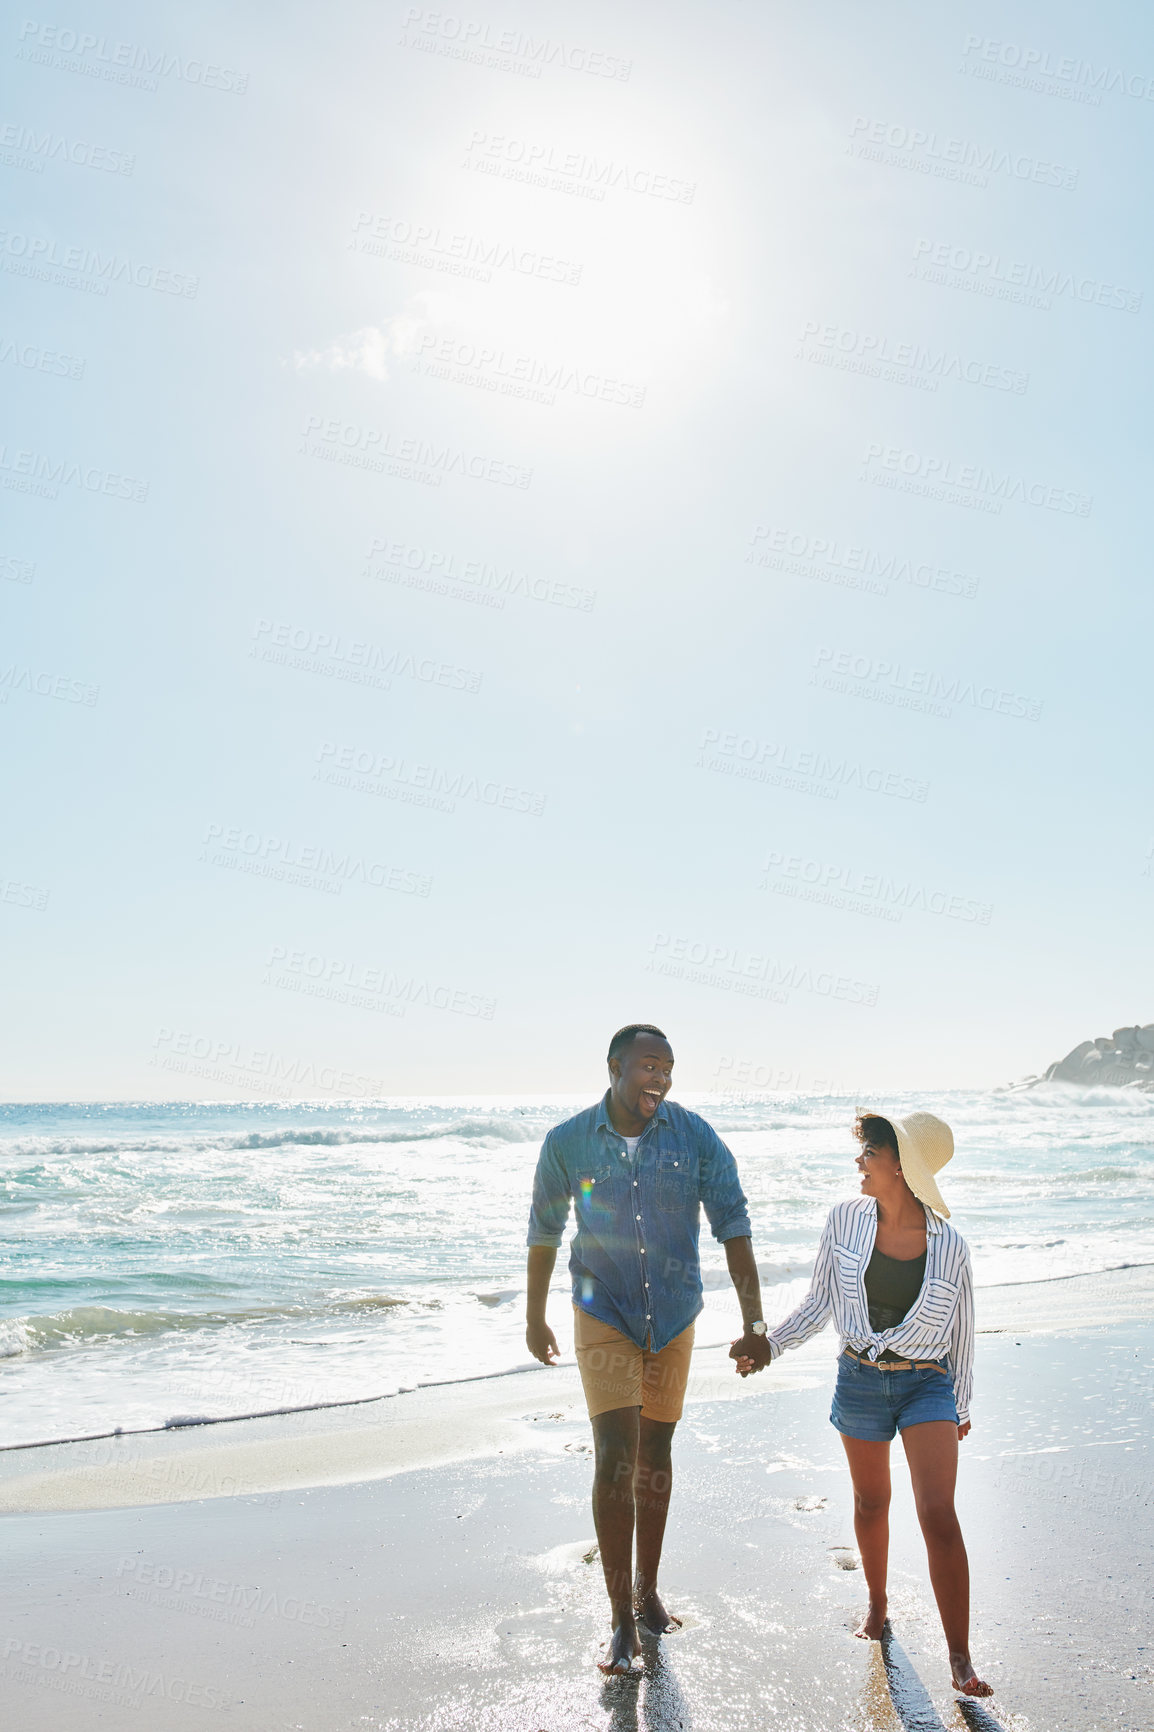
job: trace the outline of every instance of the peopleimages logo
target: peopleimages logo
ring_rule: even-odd
[[[991,904],[905,879],[892,878],[883,872],[865,872],[847,865],[811,859],[805,856],[776,850],[767,853],[760,888],[777,894],[896,923],[906,910],[915,910],[985,926],[989,924],[993,910]]]
[[[215,1685],[149,1669],[147,1665],[126,1662],[17,1637],[7,1637],[4,1643],[0,1674],[8,1681],[38,1689],[51,1688],[68,1695],[138,1710],[147,1704],[155,1717],[158,1705],[166,1701],[213,1711],[229,1711],[237,1702]]]
[[[602,203],[606,189],[620,189],[659,200],[692,203],[697,183],[633,164],[589,156],[582,151],[567,151],[548,143],[523,139],[507,134],[473,130],[464,164],[471,169],[536,185],[546,185]]]
[[[411,361],[412,369],[418,373],[552,406],[560,393],[570,392],[574,397],[613,405],[640,408],[644,403],[647,385],[598,372],[579,365],[544,360],[462,340],[428,333],[417,339],[417,351]]]
[[[7,160],[10,166],[33,168],[34,172],[42,172],[45,161],[56,161],[100,171],[128,176],[134,174],[136,156],[109,147],[47,131],[40,132],[33,127],[14,122],[0,125],[0,152],[13,154],[9,156],[0,155],[0,160]]]
[[[7,703],[10,693],[19,691],[60,701],[94,707],[99,699],[101,687],[60,674],[14,663],[0,666],[0,703]]]
[[[815,652],[810,683],[850,695],[936,714],[948,719],[953,713],[950,705],[959,704],[1003,716],[1036,721],[1041,717],[1042,701],[987,684],[905,665],[899,661],[821,646]]]
[[[580,286],[583,265],[504,240],[445,230],[439,226],[361,210],[355,218],[349,249],[399,262],[412,263],[489,283],[494,270],[507,270],[516,275],[569,286]]]
[[[979,249],[921,238],[914,244],[912,276],[922,280],[964,288],[996,298],[1022,302],[1048,311],[1051,297],[1063,296],[1084,304],[1136,314],[1140,311],[1144,292],[1063,268],[1018,261]]]
[[[951,503],[969,504],[998,515],[1004,502],[1014,502],[1085,518],[1090,515],[1094,498],[1071,489],[976,465],[959,463],[953,458],[934,456],[872,441],[863,453],[863,480],[916,492]]]
[[[174,272],[147,262],[111,253],[102,254],[83,246],[66,245],[54,240],[0,228],[0,268],[6,272],[106,296],[110,283],[124,283],[142,289],[195,300],[199,287],[199,278]]]
[[[394,677],[406,677],[422,684],[477,694],[481,687],[482,672],[394,647],[389,649],[366,640],[346,639],[340,633],[320,632],[288,622],[260,619],[254,627],[250,657],[388,691]]]
[[[977,593],[978,579],[974,576],[849,542],[835,536],[818,536],[781,527],[757,525],[744,562],[792,573],[841,586],[887,595],[890,581],[907,583],[915,588],[972,599]]]
[[[925,390],[936,391],[940,381],[949,380],[1024,395],[1030,377],[1019,370],[961,355],[948,349],[893,339],[889,336],[812,320],[806,324],[798,340],[795,358],[897,383],[918,385]]]
[[[380,581],[408,581],[413,587],[451,594],[451,586],[462,585],[503,609],[506,596],[516,596],[548,605],[591,612],[598,593],[560,579],[540,577],[477,559],[465,559],[452,552],[430,548],[402,540],[375,537],[368,551],[367,560],[380,562],[376,569],[370,564],[361,575]]]
[[[0,876],[0,902],[32,909],[42,912],[47,909],[50,891],[13,879],[8,879]]]
[[[264,1093],[288,1089],[297,1093],[317,1089],[344,1097],[379,1098],[388,1092],[385,1079],[319,1064],[310,1059],[288,1058],[269,1049],[249,1047],[247,1043],[210,1037],[195,1032],[161,1027],[153,1043],[156,1050],[149,1062],[156,1067],[213,1080],[230,1082],[238,1080]]]
[[[0,486],[55,500],[60,486],[74,486],[83,491],[137,503],[147,503],[149,482],[69,459],[59,458],[28,450],[13,450],[6,445],[0,445]]]
[[[503,70],[513,70],[537,79],[546,65],[618,81],[628,81],[633,62],[583,46],[546,37],[534,37],[513,29],[498,29],[486,21],[463,19],[447,11],[410,6],[403,15],[400,45],[425,50]]]
[[[344,1629],[352,1611],[348,1604],[327,1604],[208,1575],[182,1566],[154,1562],[137,1556],[121,1557],[116,1578],[127,1581],[124,1589],[128,1597],[170,1610],[184,1610],[251,1629],[257,1617],[267,1615],[322,1628]]]
[[[1154,76],[1132,73],[1108,64],[1096,66],[1078,57],[1057,57],[1048,50],[971,33],[965,40],[961,70],[966,73],[1049,93],[1043,80],[1053,80],[1053,93],[1098,105],[1103,93],[1112,93],[1143,101],[1154,101]]]
[[[532,469],[426,439],[396,435],[392,432],[332,418],[315,415],[309,417],[302,434],[301,454],[379,473],[389,473],[439,486],[444,476],[455,474],[467,478],[527,490],[533,475]]]
[[[871,1007],[877,1004],[880,986],[797,963],[785,964],[773,958],[734,947],[710,943],[660,931],[651,942],[649,970],[700,983],[785,1003],[790,990],[804,990],[820,996]]]
[[[31,371],[46,373],[52,376],[81,380],[84,375],[86,364],[85,360],[18,339],[0,336],[0,363],[7,363]]]
[[[845,786],[888,797],[925,803],[929,790],[929,782],[851,758],[744,735],[708,727],[704,732],[695,766],[709,771],[834,800]]]
[[[981,146],[963,138],[949,137],[932,130],[873,120],[858,116],[851,127],[849,153],[887,165],[906,168],[941,178],[962,180],[981,187],[989,186],[989,175],[1005,174],[1008,178],[1074,191],[1081,171],[1023,152],[1016,152],[993,146]]]
[[[239,95],[247,90],[248,74],[205,61],[156,50],[67,27],[26,19],[20,28],[17,59],[156,91],[159,77],[174,77],[179,81]]]
[[[484,806],[538,817],[543,814],[547,795],[495,780],[354,745],[325,741],[316,754],[319,766],[314,773],[314,779],[410,804],[429,806],[452,813],[458,800],[469,800]]]
[[[225,826],[215,822],[207,824],[199,861],[339,895],[346,882],[428,898],[433,878],[415,870],[316,844],[306,844],[238,826]]]
[[[334,958],[276,944],[271,948],[263,983],[309,996],[331,999],[358,1008],[379,1009],[388,1004],[391,1014],[403,1015],[406,1006],[417,1005],[487,1021],[494,1020],[496,998],[382,966],[370,966],[361,961]]]
[[[35,563],[7,554],[0,552],[0,580],[29,584],[35,581],[37,567]]]

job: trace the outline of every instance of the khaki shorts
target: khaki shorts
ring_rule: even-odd
[[[658,1353],[644,1350],[620,1332],[574,1306],[574,1347],[590,1418],[620,1408],[640,1406],[643,1418],[674,1424],[681,1418],[694,1340],[693,1323]]]

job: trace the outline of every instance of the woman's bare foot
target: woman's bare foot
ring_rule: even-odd
[[[631,1614],[623,1614],[613,1629],[605,1658],[597,1661],[598,1669],[606,1675],[627,1675],[632,1669],[632,1660],[641,1653],[641,1645],[634,1619]]]
[[[865,1618],[854,1634],[861,1639],[877,1641],[881,1639],[887,1616],[887,1601],[883,1599],[877,1602],[871,1601]]]
[[[682,1627],[682,1620],[667,1611],[655,1588],[640,1593],[635,1586],[634,1603],[634,1611],[647,1631],[658,1636],[672,1633]]]
[[[952,1653],[950,1659],[953,1686],[958,1693],[970,1697],[986,1697],[994,1694],[992,1686],[980,1679],[975,1673],[968,1653]]]

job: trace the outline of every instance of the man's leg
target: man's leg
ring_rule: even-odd
[[[643,1416],[640,1421],[638,1454],[634,1485],[636,1513],[636,1552],[637,1568],[633,1591],[634,1610],[644,1625],[654,1634],[666,1634],[679,1627],[682,1621],[667,1612],[657,1592],[657,1581],[672,1484],[671,1447],[675,1424],[657,1421]]]
[[[634,1609],[646,1628],[655,1635],[667,1634],[680,1627],[681,1620],[668,1613],[659,1596],[657,1582],[672,1485],[671,1446],[675,1427],[681,1416],[689,1378],[695,1331],[692,1323],[659,1352],[644,1352],[642,1416],[640,1422],[638,1465],[635,1481],[637,1570],[634,1586]]]
[[[640,1406],[614,1409],[591,1418],[595,1447],[595,1469],[593,1491],[593,1515],[611,1610],[612,1634],[609,1656],[598,1665],[604,1672],[625,1671],[640,1650],[631,1591],[635,1514],[634,1479],[637,1468],[640,1419]]]
[[[890,1500],[891,1494],[889,1443],[859,1439],[841,1433],[854,1488],[854,1527],[869,1596],[868,1613],[855,1634],[864,1639],[880,1641],[887,1615],[887,1586]]]

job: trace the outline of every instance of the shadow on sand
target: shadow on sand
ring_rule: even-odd
[[[604,1732],[689,1732],[692,1724],[690,1709],[683,1695],[676,1674],[668,1662],[663,1640],[643,1638],[643,1649],[639,1670],[628,1676],[607,1679],[601,1692],[601,1705],[611,1715]]]
[[[945,1726],[912,1663],[887,1622],[879,1645],[890,1701],[905,1732],[946,1732]],[[957,1706],[968,1728],[975,1732],[1005,1732],[999,1721],[975,1699],[958,1698]]]
[[[640,1666],[628,1676],[606,1679],[601,1692],[601,1705],[610,1716],[604,1732],[691,1732],[691,1711],[661,1641],[645,1641]],[[878,1693],[885,1699],[885,1724],[892,1725],[889,1712],[891,1706],[903,1732],[948,1732],[928,1692],[908,1656],[887,1625],[880,1643],[880,1665],[876,1659],[871,1666],[884,1675],[884,1690],[878,1680]],[[989,1710],[975,1699],[958,1699],[957,1706],[969,1732],[1004,1732],[1004,1728]],[[881,1723],[881,1714],[870,1714],[870,1723]]]

